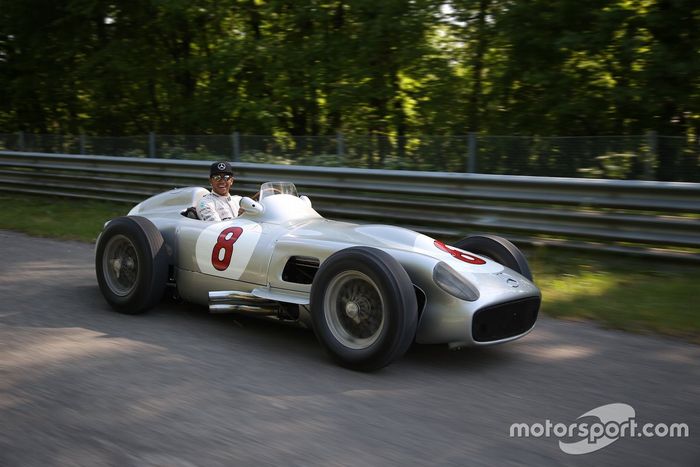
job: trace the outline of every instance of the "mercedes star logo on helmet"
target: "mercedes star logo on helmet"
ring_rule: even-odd
[[[224,163],[219,163],[217,167],[218,167],[219,170],[225,170],[226,166]]]

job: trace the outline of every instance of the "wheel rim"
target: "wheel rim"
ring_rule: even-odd
[[[336,340],[346,347],[359,350],[367,348],[377,341],[385,325],[385,308],[382,296],[376,284],[366,275],[358,271],[346,271],[334,277],[327,287],[324,299],[324,310],[325,320]]]
[[[116,235],[107,242],[104,250],[102,266],[103,274],[107,285],[112,292],[119,296],[125,296],[132,292],[138,281],[138,257],[133,242],[124,235]]]

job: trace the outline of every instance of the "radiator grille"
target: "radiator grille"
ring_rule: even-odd
[[[477,311],[474,316],[472,324],[472,336],[475,341],[480,342],[485,342],[494,341],[518,335],[523,333],[532,328],[536,320],[541,301],[539,297],[530,297],[487,307]]]

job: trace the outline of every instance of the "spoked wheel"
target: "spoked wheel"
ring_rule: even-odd
[[[358,271],[346,271],[333,278],[327,289],[324,302],[324,309],[325,319],[333,336],[343,345],[349,348],[358,350],[365,349],[375,343],[381,333],[384,323],[384,304],[377,285],[366,275]]]
[[[115,235],[106,244],[102,263],[103,271],[102,271],[107,287],[116,295],[122,297],[126,296],[133,291],[137,284],[138,278],[138,257],[134,245],[130,239],[123,235]]]
[[[119,217],[109,222],[98,239],[96,250],[96,273],[99,286],[107,302],[116,310],[123,313],[134,314],[143,312],[152,307],[161,300],[167,282],[168,260],[164,241],[159,231],[148,219],[137,216]]]
[[[321,266],[315,277],[311,292],[311,313],[315,331],[319,340],[332,357],[342,365],[357,370],[375,370],[387,365],[404,354],[414,340],[417,323],[417,306],[415,293],[409,276],[400,264],[388,254],[380,250],[366,247],[353,247],[338,252],[330,256]]]

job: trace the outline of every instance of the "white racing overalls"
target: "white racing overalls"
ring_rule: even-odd
[[[212,191],[212,192],[202,197],[196,208],[197,214],[201,220],[210,221],[217,221],[228,220],[237,217],[240,207],[241,196],[222,196]]]

